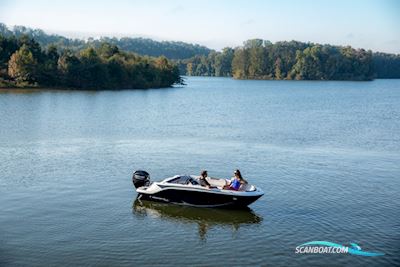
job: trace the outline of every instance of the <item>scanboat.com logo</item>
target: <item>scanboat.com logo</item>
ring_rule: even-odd
[[[350,243],[350,246],[346,246],[339,244],[327,241],[310,241],[312,242],[307,242],[296,247],[295,253],[298,254],[335,254],[335,253],[342,254],[350,254],[364,256],[381,256],[385,253],[363,251],[359,245],[355,243]]]

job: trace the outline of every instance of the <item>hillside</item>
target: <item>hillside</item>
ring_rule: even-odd
[[[212,50],[204,46],[176,41],[157,41],[147,38],[132,38],[128,37],[118,38],[102,37],[98,39],[89,38],[88,40],[74,39],[66,38],[66,37],[54,34],[46,34],[43,30],[30,28],[22,26],[16,26],[10,29],[4,24],[0,22],[0,34],[7,37],[12,36],[21,37],[23,34],[35,39],[44,48],[54,45],[62,49],[68,49],[76,51],[89,47],[98,47],[105,42],[115,45],[125,51],[132,52],[142,55],[146,55],[155,57],[164,56],[170,59],[183,59],[190,58],[197,55],[208,55]]]

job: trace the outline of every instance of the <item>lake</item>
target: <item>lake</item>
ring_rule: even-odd
[[[125,266],[228,266],[325,266],[400,266],[400,80],[377,80],[370,82],[302,81],[245,81],[226,78],[187,77],[185,87],[162,89],[107,91],[3,91],[0,96],[0,266],[71,266],[78,265]],[[147,169],[153,181],[177,174],[199,174],[202,169],[207,169],[210,176],[228,178],[237,167],[245,178],[262,189],[266,194],[246,210],[204,209],[146,202],[135,202],[136,194],[131,181],[132,172],[137,169]],[[296,246],[316,239],[342,244],[357,243],[364,251],[381,252],[385,256],[369,257],[346,254],[295,254]]]

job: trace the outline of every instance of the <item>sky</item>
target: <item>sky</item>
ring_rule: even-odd
[[[42,29],[50,33],[57,33],[68,37],[81,38],[107,36],[149,37],[158,40],[170,40],[197,43],[218,50],[228,46],[233,47],[241,45],[246,39],[259,38],[272,41],[297,40],[299,41],[338,45],[350,45],[356,48],[362,48],[385,52],[400,54],[400,1],[394,0],[285,0],[278,1],[260,0],[204,0],[200,1],[182,0],[115,0],[111,1],[99,0],[80,1],[76,0],[63,1],[59,0],[46,1],[42,0],[0,0],[0,21],[8,26],[20,25]]]

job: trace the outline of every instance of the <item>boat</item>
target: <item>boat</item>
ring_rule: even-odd
[[[138,170],[133,173],[132,180],[138,194],[137,199],[142,200],[148,200],[169,203],[199,207],[222,208],[241,208],[246,207],[265,194],[261,189],[249,184],[244,184],[240,186],[239,190],[231,190],[223,188],[227,180],[225,179],[206,177],[207,180],[211,186],[207,187],[201,186],[199,182],[199,176],[191,175],[177,175],[166,178],[159,182],[150,182],[150,176],[148,172],[142,170]]]

